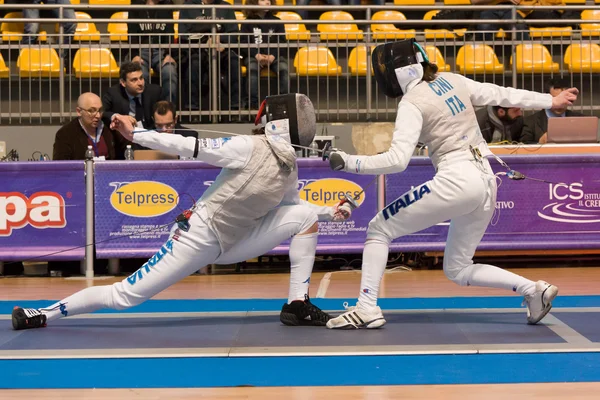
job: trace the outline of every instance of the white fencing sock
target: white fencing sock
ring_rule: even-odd
[[[377,306],[378,294],[382,278],[386,268],[389,250],[389,244],[376,239],[367,239],[363,252],[362,273],[360,291],[358,301],[359,307],[371,308]]]
[[[95,286],[84,289],[46,308],[39,309],[47,318],[47,322],[64,317],[69,316],[93,312],[100,309],[109,307],[108,302],[112,288],[112,284],[105,286]]]
[[[291,267],[290,278],[290,284],[288,298],[288,304],[295,300],[304,300],[304,296],[308,293],[310,283],[310,279],[313,268],[318,237],[318,233],[309,233],[311,234],[298,235],[294,236],[290,242],[289,255]]]

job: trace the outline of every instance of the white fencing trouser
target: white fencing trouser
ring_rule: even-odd
[[[317,222],[317,215],[310,207],[299,205],[280,207],[268,213],[247,235],[228,251],[222,254],[217,237],[196,212],[189,218],[190,228],[188,232],[180,231],[178,240],[173,240],[175,227],[171,230],[170,238],[154,256],[136,272],[119,282],[110,285],[87,288],[45,309],[41,309],[50,321],[57,318],[91,312],[104,308],[108,308],[120,310],[140,304],[203,267],[216,262],[224,264],[244,261],[265,254],[284,241],[299,233],[304,232]],[[309,260],[311,273],[315,249],[306,249],[308,254],[313,254]],[[312,234],[312,242],[316,248],[316,234]],[[297,236],[291,241],[300,240],[305,236]]]
[[[510,289],[522,294],[534,288],[533,282],[519,276],[490,265],[474,264],[472,259],[494,213],[497,190],[496,178],[487,159],[475,160],[470,151],[462,151],[447,157],[438,164],[438,170],[433,179],[399,197],[402,201],[399,208],[394,206],[396,201],[377,214],[370,222],[363,256],[362,275],[359,303],[366,306],[375,306],[382,277],[386,266],[390,243],[394,239],[417,232],[445,221],[451,220],[444,254],[443,267],[445,275],[456,284]],[[407,205],[404,199],[407,194],[413,202]],[[421,198],[416,199],[414,192],[419,193]]]

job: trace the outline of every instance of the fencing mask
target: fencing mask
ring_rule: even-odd
[[[268,95],[262,103],[256,118],[255,125],[261,125],[265,127],[265,133],[270,140],[274,141],[284,140],[290,144],[307,147],[311,144],[316,133],[316,117],[313,105],[311,101],[307,96],[297,93],[269,96]]]
[[[422,63],[429,64],[429,60],[426,53],[420,45],[413,39],[408,39],[400,41],[387,43],[379,45],[373,50],[372,57],[372,63],[374,74],[380,90],[387,96],[393,98],[399,97],[406,93],[410,83],[416,80],[420,81],[423,77],[423,67]]]

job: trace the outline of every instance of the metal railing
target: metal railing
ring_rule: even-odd
[[[9,69],[7,76],[0,79],[0,124],[58,124],[74,117],[77,98],[83,92],[92,91],[102,96],[108,87],[119,83],[118,74],[114,71],[101,77],[77,71],[87,60],[80,59],[79,65],[74,65],[73,60],[78,50],[88,48],[108,48],[117,65],[129,59],[130,50],[164,50],[176,55],[177,91],[176,102],[184,119],[201,122],[224,122],[232,119],[251,122],[257,109],[250,107],[250,82],[245,59],[237,59],[239,67],[233,68],[229,58],[219,57],[215,38],[228,36],[218,32],[213,20],[151,20],[156,23],[213,25],[206,36],[212,43],[188,41],[183,35],[158,35],[159,44],[130,45],[128,41],[111,40],[111,33],[104,32],[103,23],[149,22],[143,19],[114,19],[102,17],[87,20],[63,18],[65,8],[91,12],[112,12],[132,10],[140,6],[94,6],[81,5],[21,5],[21,9],[29,8],[56,9],[60,18],[10,19],[14,23],[32,22],[58,24],[56,33],[37,36],[45,41],[32,45],[24,45],[7,37],[3,32],[0,50]],[[598,68],[574,67],[575,61],[591,60],[599,38],[579,28],[580,23],[600,24],[600,20],[565,19],[557,20],[526,20],[526,24],[532,26],[554,26],[557,22],[576,26],[568,32],[558,27],[545,32],[546,37],[525,39],[528,30],[516,30],[517,11],[533,8],[516,6],[468,6],[469,11],[500,10],[511,11],[511,19],[481,20],[428,20],[416,19],[384,21],[378,23],[392,24],[401,29],[413,28],[416,39],[423,45],[438,49],[450,71],[472,76],[478,80],[514,87],[543,91],[547,78],[559,76],[568,80],[581,91],[580,99],[574,108],[587,114],[600,110]],[[319,122],[390,121],[395,118],[397,101],[385,97],[378,89],[371,74],[370,47],[380,42],[372,29],[372,17],[377,11],[394,10],[406,13],[458,8],[441,5],[429,6],[308,6],[287,6],[272,6],[274,11],[297,11],[304,8],[312,12],[344,10],[365,15],[350,22],[362,30],[362,37],[342,35],[333,40],[324,40],[316,27],[324,22],[319,19],[266,21],[260,23],[285,24],[303,23],[309,30],[307,40],[289,40],[277,46],[288,62],[289,80],[285,88],[276,77],[260,77],[259,99],[266,95],[295,91],[307,94],[314,101]],[[326,47],[334,57],[325,62],[325,67],[336,65],[340,69],[329,73],[306,74],[301,65],[294,66],[297,53],[306,47]],[[40,71],[27,72],[23,60],[16,62],[25,49],[54,49],[58,57],[58,67],[51,74]],[[511,61],[518,47],[529,43],[543,45],[551,57],[546,69],[524,68]],[[478,55],[463,55],[460,49],[487,44],[493,52],[483,57],[489,68],[468,70],[461,64]],[[358,75],[348,61],[352,49],[366,45],[366,71]],[[79,31],[72,37],[64,32],[64,22],[94,24],[101,29],[90,37]],[[220,44],[219,46],[233,52],[232,57],[247,54],[255,45],[251,36],[245,43]],[[232,6],[158,5],[153,7],[181,11],[187,8],[209,9],[214,17],[216,10]],[[571,45],[581,45],[584,49],[577,60],[565,61],[565,55]],[[475,30],[482,23],[493,24],[503,28],[505,35],[498,35],[496,31]],[[152,83],[165,83],[163,72],[158,68],[147,79]],[[563,7],[572,10],[600,10],[600,6],[584,5]],[[231,76],[240,82],[239,95],[231,88]],[[222,20],[222,23],[249,24],[256,20]],[[264,7],[234,5],[236,11],[259,9]],[[432,24],[444,26],[445,30],[431,31]],[[348,21],[328,20],[328,24],[348,24]],[[555,10],[557,7],[535,7],[536,10]],[[540,61],[537,57],[543,53],[534,52],[533,64]],[[9,5],[2,5],[0,10],[11,9]],[[193,65],[191,54],[198,58]],[[240,34],[227,35],[238,39]]]

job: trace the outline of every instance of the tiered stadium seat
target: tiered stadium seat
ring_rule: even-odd
[[[452,30],[444,29],[424,29],[426,39],[453,39],[457,36],[464,36],[466,29],[456,29]],[[431,20],[436,14],[440,12],[440,10],[431,10],[426,13],[423,18],[425,20]]]
[[[371,63],[371,58],[367,56],[366,45],[359,45],[351,51],[348,60],[348,69],[351,75],[356,76],[367,76],[367,65]],[[373,69],[371,65],[371,75],[373,75]],[[371,46],[371,52],[375,47],[376,46]]]
[[[131,4],[130,0],[89,0],[89,4],[92,5],[129,5]]]
[[[456,57],[456,63],[461,73],[471,74],[488,73],[502,73],[504,70],[504,65],[500,63],[493,49],[489,45],[477,44],[467,44],[460,48]]]
[[[304,24],[285,24],[286,38],[290,41],[310,41],[310,32]],[[295,20],[299,21],[302,20],[301,16],[295,12],[283,11],[276,14],[274,14],[278,17],[283,20]]]
[[[444,0],[444,4],[447,5],[470,5],[472,1],[468,0]]]
[[[564,27],[537,27],[531,26],[529,29],[529,33],[531,38],[536,38],[559,37],[570,37],[572,33],[572,29],[570,26]]]
[[[394,4],[397,5],[433,5],[435,4],[435,0],[394,0]]]
[[[34,47],[32,48],[25,48],[21,50],[17,61],[17,65],[20,77],[36,78],[39,77],[60,77],[60,60],[58,54],[55,49],[49,48],[40,48]]]
[[[93,22],[91,16],[84,12],[80,12],[78,11],[75,13],[78,20],[86,20],[77,23],[76,32],[75,32],[73,40],[78,41],[96,42],[100,41],[100,33]],[[59,30],[59,24],[56,24],[55,29],[57,33]]]
[[[105,48],[81,48],[76,52],[73,62],[73,68],[76,78],[119,78],[119,67],[113,55],[109,49]]]
[[[321,40],[363,40],[363,31],[358,29],[357,25],[352,23],[344,24],[334,24],[325,23],[317,25],[317,30],[321,33],[320,36]],[[328,11],[321,14],[319,20],[326,22],[327,21],[337,20],[350,21],[355,21],[350,13],[342,11]]]
[[[0,29],[2,33],[2,41],[20,41],[22,37],[24,29],[24,23],[20,22],[16,23],[14,22],[10,22],[10,19],[19,18],[23,18],[22,13],[20,12],[10,12],[4,16]],[[45,31],[39,31],[39,41],[44,42],[47,40],[46,33]]]
[[[569,4],[585,4],[586,2],[586,0],[564,0],[564,3]]]
[[[415,30],[413,29],[403,30],[396,28],[394,24],[388,23],[372,23],[371,26],[374,40],[398,40],[411,38],[415,38]],[[398,11],[378,11],[372,17],[372,21],[407,20],[404,14]]]
[[[582,33],[581,31],[582,36],[586,37],[595,36],[600,36],[600,23],[582,23],[581,26]],[[600,10],[584,10],[581,14],[581,18],[584,20],[600,20]]]
[[[553,62],[552,56],[548,50],[544,45],[528,43],[527,44],[518,44],[515,49],[516,71],[519,73],[556,73],[560,71],[560,67],[558,63]],[[513,57],[511,55],[510,64],[512,65],[513,61]]]
[[[275,5],[284,5],[284,0],[275,0],[270,2],[272,3],[270,4]],[[231,2],[229,3],[233,5],[234,1],[232,0],[224,0],[229,2]],[[246,0],[242,0],[242,5],[244,5],[246,4]],[[295,5],[295,0],[293,4]]]
[[[6,64],[4,59],[2,55],[0,53],[0,78],[9,78],[10,74],[10,71]]]
[[[174,39],[177,43],[179,36],[179,26],[176,22],[176,24],[174,24]],[[173,19],[175,20],[179,20],[180,12],[181,11],[173,11]]]
[[[336,76],[340,75],[342,71],[340,65],[339,67],[330,49],[320,46],[318,47],[303,47],[298,50],[294,60],[294,66],[298,75],[303,76]]]
[[[582,44],[571,44],[567,49],[564,56],[564,62],[570,73],[596,73],[600,72],[600,45],[593,43],[584,43]]]
[[[128,32],[127,23],[114,23],[112,22],[108,24],[107,30],[110,35],[110,41],[128,41],[127,32]],[[120,20],[119,19],[128,19],[128,12],[118,12],[113,14],[110,19]]]
[[[426,45],[424,48],[430,61],[438,66],[438,72],[448,72],[451,70],[450,65],[446,64],[443,56],[440,50],[436,46],[430,45]]]

